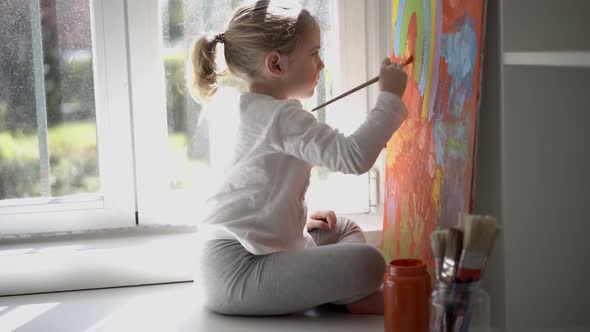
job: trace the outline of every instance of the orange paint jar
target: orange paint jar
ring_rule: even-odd
[[[422,261],[414,259],[401,259],[392,261],[388,264],[384,278],[384,310],[385,332],[428,332],[429,326],[429,317],[431,286],[431,280],[425,265]]]

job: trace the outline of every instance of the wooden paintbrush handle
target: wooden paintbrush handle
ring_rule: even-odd
[[[313,112],[326,106],[334,102],[355,92],[359,90],[375,83],[379,81],[379,76],[376,77],[338,96],[318,106],[311,110],[311,112]],[[402,62],[402,67],[404,67],[409,64],[413,62],[413,55],[409,55],[411,56],[403,63]]]
[[[379,81],[379,76],[376,77],[356,87],[351,90],[340,95],[331,100],[320,105],[311,110],[311,112],[313,112],[326,106],[336,101],[353,93],[361,89],[366,87]]]

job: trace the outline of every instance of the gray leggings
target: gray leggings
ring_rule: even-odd
[[[244,249],[237,240],[215,240],[205,243],[201,251],[200,266],[195,279],[206,307],[219,313],[234,315],[278,315],[296,312],[327,303],[338,304],[348,304],[364,298],[378,289],[381,285],[385,270],[385,260],[378,250],[366,244],[362,229],[348,218],[338,217],[337,226],[334,230],[314,230],[310,232],[318,247],[299,250],[278,252],[266,255],[254,255]]]

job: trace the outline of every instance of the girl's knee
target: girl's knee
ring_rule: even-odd
[[[349,218],[342,216],[338,216],[337,219],[337,225],[340,225],[343,229],[353,231],[361,231],[362,233],[362,230],[358,224],[356,222]]]
[[[361,228],[357,223],[350,219],[345,217],[340,216],[338,220],[337,225],[339,224],[339,232],[341,239],[346,239],[342,241],[348,242],[367,243],[363,232]]]
[[[366,245],[368,263],[370,264],[369,270],[373,272],[374,281],[373,281],[377,288],[381,285],[386,268],[386,264],[385,260],[383,256],[379,250],[369,245]]]
[[[380,251],[370,245],[362,244],[355,244],[354,247],[355,256],[353,260],[355,261],[357,270],[362,272],[359,277],[362,279],[362,283],[373,289],[377,289],[381,284],[385,273],[386,265],[384,258]]]

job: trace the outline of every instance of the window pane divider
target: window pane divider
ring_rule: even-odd
[[[138,211],[141,217],[140,224],[145,221],[147,216],[151,216],[158,220],[168,219],[171,200],[171,192],[168,176],[170,167],[169,156],[167,147],[168,131],[167,127],[166,86],[163,51],[161,40],[159,9],[159,4],[157,0],[126,0],[127,7],[126,18],[128,25],[128,43],[130,59],[129,68],[130,76],[132,115],[135,158],[135,170],[137,181],[136,186]]]
[[[35,89],[36,109],[37,125],[39,148],[40,179],[41,185],[41,196],[51,197],[50,172],[48,140],[47,113],[45,97],[45,85],[42,36],[41,25],[41,13],[39,0],[29,0],[31,16],[30,24],[31,24],[34,72]]]

